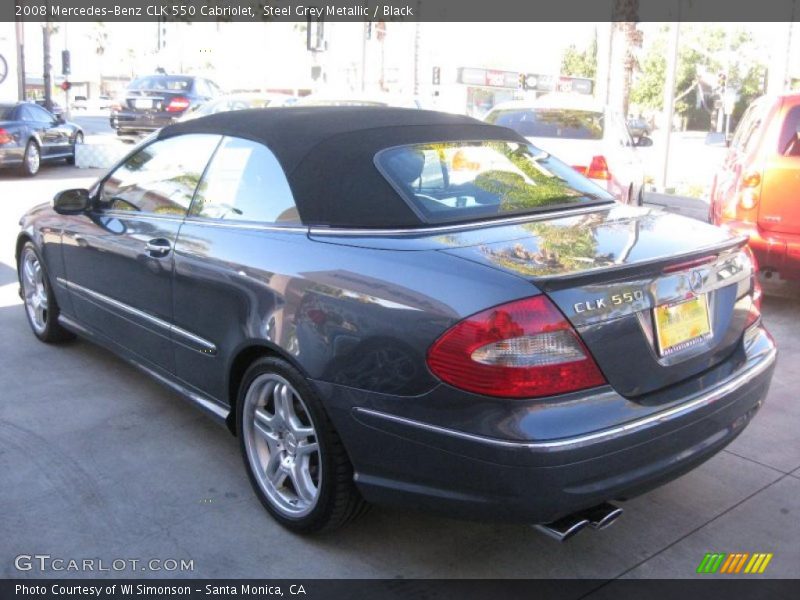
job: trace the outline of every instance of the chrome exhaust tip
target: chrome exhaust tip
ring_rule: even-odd
[[[596,530],[604,529],[612,525],[623,513],[624,510],[609,503],[604,503],[580,513],[588,520],[591,527]]]
[[[590,525],[590,521],[578,515],[569,515],[556,521],[545,524],[533,524],[534,529],[560,542],[564,542],[574,536],[586,527]]]
[[[560,542],[566,541],[587,527],[597,530],[605,529],[614,523],[623,513],[623,509],[606,502],[586,510],[566,516],[550,523],[533,525],[534,529]]]

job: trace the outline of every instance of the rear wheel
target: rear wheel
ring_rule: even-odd
[[[24,246],[19,258],[18,271],[27,318],[33,332],[41,341],[49,343],[64,341],[74,337],[70,332],[62,327],[58,322],[59,308],[51,288],[46,271],[36,248],[31,242],[27,242]]]
[[[24,176],[33,176],[37,174],[40,168],[41,162],[41,156],[39,146],[34,140],[29,140],[26,146],[21,167],[20,167]]]
[[[269,357],[257,360],[245,373],[237,401],[237,423],[241,450],[251,483],[262,504],[281,525],[296,532],[307,533],[339,527],[362,513],[366,505],[353,483],[353,470],[340,439],[314,391],[298,371],[281,359]]]

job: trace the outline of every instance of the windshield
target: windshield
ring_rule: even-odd
[[[604,113],[592,111],[561,109],[540,109],[502,109],[492,112],[486,119],[489,123],[510,128],[525,137],[561,138],[566,139],[602,139],[604,128]]]
[[[412,145],[382,150],[376,157],[376,164],[395,189],[409,202],[414,210],[429,224],[524,214],[573,205],[614,201],[610,194],[560,161],[530,145],[503,141],[478,141],[474,142],[448,142]]]
[[[15,107],[13,106],[0,106],[0,120],[12,120],[14,115]]]
[[[152,76],[135,79],[129,86],[127,90],[136,91],[140,90],[155,91],[188,91],[191,86],[191,78],[175,76]]]

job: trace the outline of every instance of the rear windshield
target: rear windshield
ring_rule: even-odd
[[[545,210],[583,204],[613,201],[613,196],[562,162],[530,145],[503,141],[477,141],[473,142],[447,142],[402,146],[381,151],[376,157],[376,165],[392,185],[409,203],[418,215],[427,223],[453,222],[540,212]]]
[[[150,76],[136,79],[132,81],[128,88],[129,90],[166,91],[188,91],[191,87],[192,79],[187,77],[173,76]]]
[[[0,106],[0,120],[12,120],[15,110],[15,106]]]
[[[604,129],[604,117],[602,112],[562,109],[503,109],[492,112],[486,119],[489,123],[510,128],[525,137],[560,138],[567,139],[602,139]]]

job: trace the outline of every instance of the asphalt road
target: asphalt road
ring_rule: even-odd
[[[190,405],[112,355],[82,340],[56,347],[37,342],[29,330],[16,289],[13,250],[17,219],[28,206],[50,199],[57,189],[86,185],[97,175],[66,167],[45,167],[38,178],[25,180],[0,171],[0,507],[0,577],[77,576],[316,577],[442,577],[691,578],[706,552],[773,552],[773,560],[763,577],[797,577],[800,560],[800,404],[797,392],[800,387],[800,301],[767,297],[763,317],[777,339],[781,354],[771,392],[762,411],[737,441],[701,467],[664,487],[623,504],[626,513],[610,530],[583,533],[561,546],[526,526],[456,521],[405,511],[375,508],[361,520],[336,533],[309,538],[289,534],[271,520],[252,493],[234,439]],[[106,573],[16,571],[15,556],[37,553],[68,559],[193,560],[193,572],[140,571],[141,567]]]

